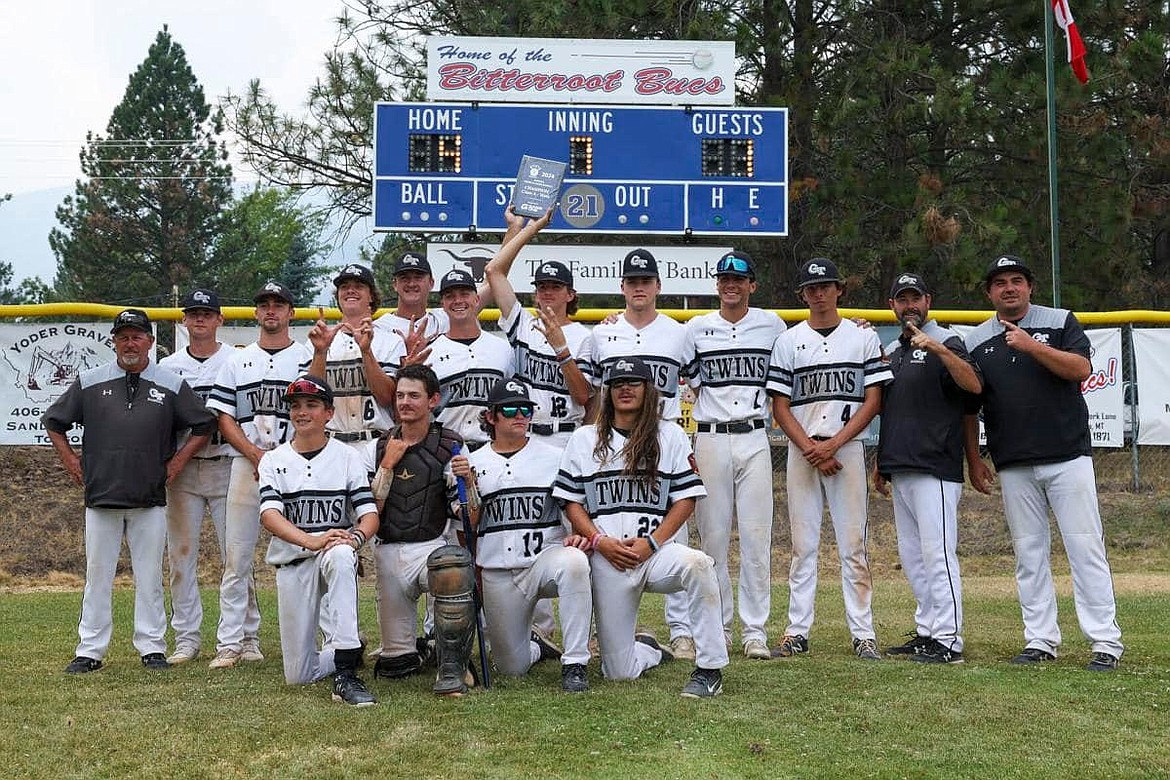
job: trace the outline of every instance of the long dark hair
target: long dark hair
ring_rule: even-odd
[[[658,427],[660,419],[659,402],[659,390],[650,382],[645,382],[641,407],[638,411],[634,427],[629,433],[620,455],[624,462],[623,473],[641,480],[649,486],[658,481],[659,446]],[[597,438],[593,454],[596,461],[603,466],[614,455],[611,444],[615,413],[612,401],[612,387],[607,385],[596,424]]]

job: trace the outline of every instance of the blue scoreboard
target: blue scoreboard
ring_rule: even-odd
[[[410,103],[379,103],[375,110],[374,230],[402,232],[504,232],[504,214],[522,157],[526,154],[568,164],[559,207],[546,232],[573,233],[730,235],[786,236],[787,232],[787,114],[784,108],[656,107],[591,105]]]

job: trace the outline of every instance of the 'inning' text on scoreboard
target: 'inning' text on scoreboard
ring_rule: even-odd
[[[381,103],[375,109],[374,229],[383,231],[445,233],[504,231],[504,215],[521,157],[526,154],[568,163],[559,208],[546,232],[781,236],[787,234],[787,110],[766,108],[600,106],[528,104]]]

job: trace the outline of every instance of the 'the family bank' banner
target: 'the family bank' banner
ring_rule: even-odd
[[[1132,333],[1136,367],[1134,384],[1138,389],[1137,398],[1139,425],[1137,440],[1139,444],[1164,445],[1170,444],[1170,331],[1158,329],[1145,329],[1135,328]]]

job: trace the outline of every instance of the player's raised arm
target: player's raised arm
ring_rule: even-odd
[[[542,229],[551,221],[552,213],[551,208],[541,219],[526,219],[516,214],[510,204],[504,213],[509,227],[503,243],[485,269],[485,277],[493,298],[503,317],[507,317],[517,303],[517,297],[508,277],[514,261],[523,247]]]

